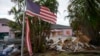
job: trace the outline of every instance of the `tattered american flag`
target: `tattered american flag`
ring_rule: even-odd
[[[26,10],[26,14],[30,16],[37,16],[41,17],[42,20],[52,24],[56,24],[56,20],[57,16],[49,10],[49,8],[42,6],[40,6],[35,3],[34,3],[30,0],[26,0],[26,6],[27,6]]]
[[[26,44],[26,45],[28,49],[28,53],[29,51],[30,56],[32,56],[33,53],[32,50],[31,42],[30,37],[30,33],[29,20],[27,16],[26,19],[26,40],[25,38],[26,42],[25,40]]]

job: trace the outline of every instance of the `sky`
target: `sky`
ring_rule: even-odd
[[[0,0],[0,18],[6,18],[12,20],[13,20],[13,15],[9,15],[8,12],[8,10],[9,12],[12,7],[13,6],[15,5],[11,2],[9,1],[11,0]]]
[[[59,13],[57,13],[57,22],[56,23],[61,25],[70,26],[69,23],[69,19],[64,17],[68,15],[67,5],[68,7],[69,0],[58,0],[59,4],[59,5],[58,9]],[[8,18],[6,19],[13,20],[14,21],[13,17],[14,19],[14,15],[9,15],[8,12],[8,10],[9,12],[12,7],[12,6],[16,5],[10,1],[12,0],[0,0],[0,18]],[[66,9],[66,13],[65,11]]]
[[[64,17],[67,16],[68,16],[68,12],[67,8],[69,3],[69,0],[58,0],[59,4],[58,11],[60,13],[57,13],[57,24],[66,25],[66,26],[70,26],[69,21],[69,19]],[[65,11],[66,11],[66,12],[65,13]]]

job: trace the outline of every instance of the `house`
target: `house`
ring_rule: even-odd
[[[8,39],[13,38],[14,38],[14,33],[8,25],[7,25],[10,20],[9,20],[5,18],[0,18],[0,39],[4,40],[10,38]]]
[[[67,26],[55,24],[53,25],[51,25],[51,30],[49,39],[48,36],[46,39],[48,42],[52,40],[54,45],[59,43],[63,43],[66,39],[71,39],[72,35],[72,28],[69,26]]]
[[[51,37],[60,37],[58,36],[65,37],[72,36],[72,28],[69,26],[57,25],[52,25],[51,28],[51,35],[50,33]]]

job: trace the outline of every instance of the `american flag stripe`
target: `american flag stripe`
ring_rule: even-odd
[[[41,6],[41,10],[42,9],[50,11],[50,9],[44,6]]]
[[[55,15],[52,14],[45,11],[41,11],[40,14],[41,15],[43,15],[51,18],[52,19],[56,20],[55,17],[56,19]]]
[[[41,6],[40,12],[43,12],[48,14],[56,18],[57,16],[53,13],[49,11],[51,10],[44,9],[47,7],[41,8],[44,6]]]
[[[47,18],[47,16],[49,20],[57,20],[54,18],[51,17],[53,16],[47,15],[44,13],[39,14],[44,17],[42,18]]]
[[[28,49],[29,54],[31,55],[29,56],[32,56],[32,49],[30,39],[30,35],[29,22],[27,16],[26,18],[26,45]]]
[[[56,23],[55,20],[52,19],[41,15],[39,16],[43,18],[42,20],[46,20],[45,21],[50,23],[50,20],[52,24],[55,24]]]
[[[27,14],[31,15],[29,16],[34,16],[35,15],[39,16],[43,18],[42,20],[43,20],[52,24],[56,24],[55,20],[44,16],[43,15],[39,15],[35,13],[30,12],[32,11],[27,10],[26,13]]]
[[[55,21],[55,19],[51,19],[51,17],[47,16],[46,17],[44,14],[40,15],[40,17],[44,18],[42,19],[46,19],[50,20]]]
[[[34,16],[34,15],[30,13],[27,11],[26,10],[26,14],[32,17]]]

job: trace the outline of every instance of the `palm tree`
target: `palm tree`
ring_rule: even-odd
[[[100,6],[100,1],[98,0],[70,0],[71,2],[71,3],[68,8],[69,12],[69,16],[71,21],[71,24],[74,29],[74,30],[78,31],[76,30],[80,30],[81,32],[89,37],[91,37],[92,40],[91,41],[92,44],[96,45],[100,45],[100,44],[97,43],[100,42],[100,33],[99,35],[100,28],[99,30],[100,26],[99,28],[100,24],[100,18],[99,20],[100,16],[100,8],[99,4]]]
[[[33,49],[34,49],[34,51],[36,51],[36,52],[42,52],[46,50],[46,37],[49,37],[50,34],[50,27],[51,27],[51,24],[48,23],[38,19],[39,17],[35,17],[35,19],[33,19],[32,21],[37,21],[37,22],[35,22],[34,24],[32,24],[34,27],[30,27],[33,28],[33,30],[32,33],[35,33],[31,35],[33,36],[33,39],[32,40],[33,40],[33,47],[34,47]],[[40,1],[36,1],[36,3],[40,4],[39,4],[48,7],[50,9],[50,11],[55,12],[56,13],[57,12],[57,1],[56,0],[40,0]],[[36,43],[38,43],[36,44]],[[37,44],[39,44],[37,45]],[[38,19],[38,20],[37,19]],[[38,26],[37,25],[38,25]],[[44,48],[44,49],[43,48]]]
[[[32,45],[33,50],[35,53],[38,52],[42,52],[46,51],[46,37],[49,37],[50,33],[50,30],[51,24],[48,23],[41,20],[40,19],[42,18],[35,16],[36,17],[32,17],[28,16],[30,25],[30,27],[31,35],[30,33]],[[16,17],[19,24],[20,23],[22,26],[21,21],[22,23],[22,19],[23,5],[23,0],[17,0],[19,1],[14,0],[15,4],[17,1],[18,4],[16,6],[12,8],[10,12],[14,14],[15,15],[15,19]],[[56,0],[42,0],[36,1],[38,0],[33,0],[34,2],[39,4],[39,5],[48,7],[50,10],[51,11],[54,13],[57,13],[57,8],[58,4]],[[18,6],[18,9],[15,7]]]

